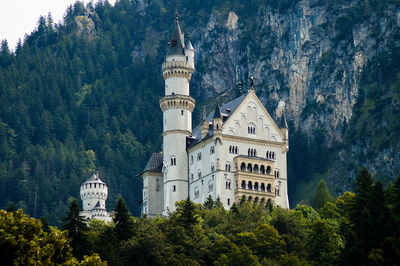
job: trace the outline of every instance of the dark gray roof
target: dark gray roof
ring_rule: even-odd
[[[172,37],[168,47],[167,56],[172,55],[184,55],[184,42],[182,33],[180,27],[178,15],[176,12],[176,17],[173,32]]]
[[[144,172],[147,171],[158,172],[162,172],[163,160],[163,152],[158,152],[160,153],[153,153],[145,167]]]
[[[222,113],[223,123],[225,123],[235,111],[247,96],[248,92],[239,97],[227,103],[221,107],[219,107],[220,112]],[[188,147],[190,147],[196,144],[201,141],[201,125],[205,122],[203,122],[196,126],[192,132],[192,137],[188,139]],[[208,138],[214,134],[214,130],[211,122],[214,117],[215,110],[208,114],[206,118],[209,123],[210,123],[209,130],[207,135],[204,139]],[[225,113],[227,110],[229,110],[229,112]]]
[[[223,118],[221,116],[221,111],[219,106],[219,102],[218,100],[214,111],[213,119],[219,118]]]
[[[280,116],[278,127],[281,128],[288,128],[288,126],[286,120],[285,113],[283,110],[281,117]]]
[[[106,184],[98,177],[98,173],[94,173],[89,179],[84,182],[86,183],[90,183],[88,182],[94,183],[92,182]]]

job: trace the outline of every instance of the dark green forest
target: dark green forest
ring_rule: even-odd
[[[384,187],[380,181],[374,182],[370,173],[364,168],[356,178],[355,193],[346,192],[335,200],[330,194],[323,180],[320,184],[312,201],[313,207],[305,205],[298,205],[292,210],[275,207],[269,202],[264,206],[243,201],[226,211],[219,200],[213,201],[211,197],[202,205],[195,204],[188,199],[177,203],[177,210],[168,217],[151,218],[130,216],[127,207],[120,198],[114,211],[114,222],[109,224],[94,219],[87,225],[79,215],[79,204],[75,199],[71,200],[68,211],[64,216],[62,229],[67,231],[57,233],[65,239],[67,234],[71,241],[59,246],[63,248],[47,247],[48,253],[42,256],[50,262],[60,263],[71,260],[77,264],[80,259],[82,265],[102,265],[100,259],[110,265],[301,265],[397,265],[400,259],[400,175],[395,182]],[[58,231],[47,224],[46,220],[40,221],[21,216],[21,211],[7,213],[0,210],[0,237],[0,248],[11,252],[2,252],[0,258],[4,261],[19,262],[27,257],[18,254],[39,254],[45,250],[45,244],[60,241],[49,237]],[[30,240],[29,229],[33,223],[39,232],[39,245],[28,246],[25,239]],[[18,234],[25,237],[16,238],[15,228],[21,228]],[[32,261],[41,262],[41,257],[32,256]]]
[[[68,199],[72,197],[79,198],[79,187],[95,169],[99,172],[100,178],[109,185],[108,207],[113,208],[121,196],[133,215],[140,216],[141,190],[142,182],[139,176],[150,154],[161,149],[162,115],[157,101],[163,94],[163,83],[160,68],[165,55],[175,9],[183,14],[182,25],[190,32],[190,24],[205,24],[211,9],[217,9],[224,13],[231,9],[235,10],[248,27],[243,42],[256,43],[253,16],[259,5],[267,5],[279,12],[285,12],[299,1],[262,1],[258,0],[228,1],[195,0],[190,2],[182,0],[164,1],[150,1],[146,12],[142,12],[137,1],[120,0],[112,7],[106,0],[85,6],[79,2],[68,8],[61,24],[55,24],[50,14],[39,18],[36,29],[15,47],[9,47],[6,40],[1,41],[0,54],[0,209],[15,206],[35,218],[46,217],[51,225],[61,225],[61,219],[68,209]],[[365,73],[363,87],[360,91],[365,94],[356,107],[352,130],[346,131],[344,146],[350,146],[353,140],[366,132],[370,135],[358,139],[366,142],[373,151],[398,142],[399,119],[396,110],[386,108],[387,113],[382,117],[381,108],[391,99],[399,99],[400,57],[399,50],[394,43],[387,54],[383,52],[377,60],[385,67],[383,72],[375,67],[377,61],[371,61]],[[297,192],[297,183],[312,181],[314,177],[323,174],[335,158],[335,147],[326,148],[324,130],[317,130],[313,139],[294,129],[289,120],[290,132],[290,150],[288,160],[289,199]],[[363,14],[382,11],[387,4],[397,1],[371,1],[368,6],[360,5],[348,10],[350,19],[343,20],[343,28],[347,28],[361,19]],[[193,95],[198,100],[193,119],[198,118],[203,105],[210,101],[199,88],[194,88]],[[387,122],[381,131],[372,132],[373,125],[377,126],[382,120]],[[133,56],[137,43],[144,43],[140,56]],[[310,202],[310,195],[297,194],[298,199]],[[330,1],[316,1],[315,4],[330,5]],[[201,66],[197,69],[198,75],[205,71]]]

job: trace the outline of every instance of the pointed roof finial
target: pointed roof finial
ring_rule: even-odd
[[[183,50],[185,46],[184,44],[183,35],[180,28],[179,22],[179,18],[177,10],[176,10],[174,27],[171,40],[170,43],[169,48],[167,52],[167,56],[170,55],[184,55],[184,51]]]
[[[219,99],[217,99],[217,103],[215,109],[213,117],[213,119],[220,118],[222,118],[220,109],[219,104]]]
[[[242,94],[242,84],[240,80],[237,85],[238,88],[237,93],[238,93],[237,97],[240,97]]]
[[[250,89],[254,89],[254,79],[252,74],[249,75],[250,85]]]

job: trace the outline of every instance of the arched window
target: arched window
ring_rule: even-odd
[[[259,189],[259,185],[258,182],[255,182],[254,186],[254,190],[258,190]]]
[[[177,165],[176,164],[176,157],[171,157],[170,161],[171,159],[171,166]]]
[[[235,154],[238,154],[238,149],[236,145],[235,150]]]
[[[261,165],[260,169],[260,173],[263,174],[265,174],[265,169],[264,165]]]
[[[262,182],[260,187],[261,191],[265,191],[265,184],[263,183]]]
[[[259,172],[259,168],[257,164],[255,164],[253,170],[254,173],[258,173]]]
[[[199,189],[200,188],[196,187],[194,189],[194,197],[197,198],[198,198],[200,193],[199,194]]]
[[[201,152],[197,154],[197,161],[200,161],[202,159]]]
[[[268,184],[267,187],[267,192],[271,192],[271,184]]]
[[[229,146],[229,153],[232,153],[232,146]]]
[[[246,181],[244,180],[242,180],[241,187],[242,189],[246,189]]]
[[[192,154],[190,157],[190,164],[193,164],[194,160],[194,158]]]
[[[229,172],[230,172],[231,168],[231,166],[229,162],[228,161],[225,165],[225,170]]]
[[[210,149],[210,154],[214,154],[215,150],[214,146],[211,146]]]
[[[183,117],[184,113],[184,110],[181,110],[181,114]]]
[[[251,156],[251,149],[249,147],[248,152],[248,156]]]
[[[248,181],[248,189],[251,190],[253,189],[252,181]]]
[[[172,187],[172,191],[175,192],[176,190],[176,186],[174,184]]]
[[[276,159],[275,156],[275,152],[272,152],[272,159]]]
[[[246,171],[246,164],[243,162],[242,162],[240,170],[242,171]]]
[[[226,189],[231,189],[231,181],[232,180],[228,179],[226,181]]]
[[[214,172],[215,170],[214,164],[212,162],[211,164],[211,172]]]
[[[207,191],[212,192],[213,190],[213,184],[211,180],[210,182],[209,180],[208,185],[209,190]]]
[[[252,167],[253,166],[249,163],[247,166],[247,172],[253,172]]]
[[[194,175],[195,174],[191,173],[191,181],[195,180],[194,179]]]
[[[267,166],[266,170],[266,174],[270,175],[271,173],[271,167],[269,166]]]

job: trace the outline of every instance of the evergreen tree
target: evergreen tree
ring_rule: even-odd
[[[330,193],[324,180],[321,179],[319,184],[316,190],[314,197],[312,201],[312,207],[317,210],[318,210],[323,207],[325,203],[329,201],[333,201],[333,198]]]
[[[178,224],[179,224],[185,228],[191,227],[193,225],[197,224],[198,220],[198,215],[196,211],[195,204],[191,201],[189,197],[187,197],[187,199],[177,206],[177,220]]]
[[[80,214],[82,210],[79,205],[76,199],[72,198],[70,201],[69,209],[67,215],[63,220],[64,224],[62,225],[62,229],[68,231],[68,236],[72,239],[71,244],[72,249],[73,247],[73,252],[76,257],[81,258],[86,254],[86,237],[87,225],[84,219]]]
[[[207,209],[213,209],[214,207],[214,200],[213,200],[211,195],[210,194],[207,198],[207,199],[203,204],[203,206]]]
[[[119,198],[116,207],[114,211],[115,213],[114,221],[115,225],[114,230],[117,236],[119,242],[120,241],[121,241],[129,239],[133,234],[134,229],[134,225],[130,215],[127,207],[122,198]]]

